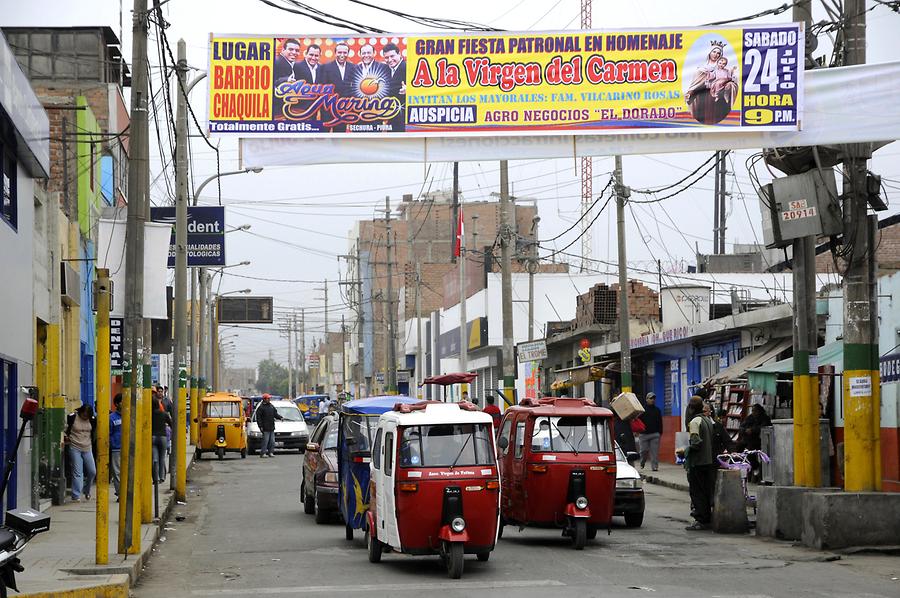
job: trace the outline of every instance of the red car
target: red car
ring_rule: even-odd
[[[314,430],[307,445],[301,467],[300,499],[306,514],[314,514],[316,523],[320,524],[328,522],[339,512],[338,493],[338,474],[337,455],[338,427],[337,414],[332,413],[322,418]]]

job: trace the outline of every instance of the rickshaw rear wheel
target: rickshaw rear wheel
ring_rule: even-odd
[[[452,579],[459,579],[463,573],[464,563],[464,551],[462,542],[449,542],[446,551],[446,562],[448,577]]]
[[[383,548],[382,542],[373,536],[367,528],[365,534],[367,546],[368,558],[371,563],[379,563],[381,559]]]
[[[200,460],[202,456],[202,451],[199,447],[195,449],[195,458],[196,460]]]
[[[587,529],[587,525],[585,520],[581,518],[575,520],[573,538],[573,545],[576,550],[583,550],[586,543]]]
[[[349,541],[353,541],[353,528],[349,525],[345,525],[345,539]]]
[[[225,449],[222,447],[218,447],[216,450],[216,454],[219,460],[223,460],[225,455]]]
[[[476,553],[477,559],[478,561],[482,562],[486,562],[489,560],[490,556],[490,551],[484,551],[486,552],[482,552]]]
[[[246,448],[242,448],[240,454],[241,458],[244,459],[247,457],[247,450]]]

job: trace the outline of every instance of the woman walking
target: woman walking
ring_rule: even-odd
[[[172,426],[172,420],[162,400],[158,400],[154,402],[151,425],[152,430],[153,466],[153,481],[159,483],[164,482],[168,463],[166,455],[168,447],[167,426]]]
[[[78,502],[82,500],[82,492],[85,499],[90,500],[91,496],[91,486],[96,476],[96,467],[92,450],[96,422],[91,405],[82,405],[73,413],[68,416],[65,437],[69,458],[72,468],[72,502]]]

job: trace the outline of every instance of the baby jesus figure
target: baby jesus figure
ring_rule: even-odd
[[[710,71],[707,83],[711,95],[716,101],[723,100],[732,106],[737,94],[736,69],[736,65],[729,68],[727,66],[728,60],[724,56],[719,58],[716,64],[716,68]]]

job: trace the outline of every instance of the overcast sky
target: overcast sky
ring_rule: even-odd
[[[398,201],[403,194],[450,187],[451,167],[447,163],[424,165],[315,166],[267,168],[261,173],[222,178],[221,186],[228,227],[252,224],[251,231],[228,234],[228,264],[248,260],[253,264],[226,271],[269,281],[224,276],[221,292],[251,288],[254,294],[275,296],[276,311],[306,306],[308,339],[322,332],[322,282],[277,282],[281,280],[329,280],[329,301],[333,307],[339,300],[337,254],[347,253],[347,234],[355,220],[373,218],[387,195]],[[190,67],[206,70],[209,33],[318,35],[347,32],[269,7],[258,0],[170,0],[163,6],[170,40],[186,39]],[[694,264],[695,242],[702,253],[711,251],[713,208],[713,181],[711,175],[690,190],[666,202],[635,207],[644,237],[629,221],[628,262],[647,264],[658,259],[674,269],[679,262]],[[500,0],[490,3],[461,0],[446,3],[386,0],[378,5],[416,14],[473,21],[508,30],[550,30],[579,27],[580,0]],[[593,11],[594,29],[695,26],[744,16],[781,5],[781,0],[731,2],[640,0],[617,3],[596,0]],[[510,178],[516,196],[536,199],[541,219],[541,236],[547,238],[567,229],[578,216],[580,201],[580,176],[574,159],[510,162]],[[0,0],[3,24],[11,26],[107,26],[120,31],[120,3],[116,0]],[[752,152],[733,152],[734,175],[728,175],[727,244],[761,241],[758,204],[744,162]],[[624,159],[624,183],[634,187],[650,187],[675,182],[706,159],[709,153],[629,156]],[[868,62],[884,62],[900,56],[900,16],[881,6],[868,13]],[[342,0],[309,0],[309,5],[358,22],[396,33],[423,32],[420,25]],[[272,350],[275,359],[286,360],[287,343],[276,331],[244,330],[235,339],[232,364],[252,367]],[[498,186],[498,163],[470,162],[460,164],[461,187],[465,201],[484,199]],[[595,222],[593,257],[615,260],[614,210],[609,210]],[[173,190],[171,167],[163,176],[152,124],[152,201],[158,205],[168,202],[167,177]],[[887,177],[900,180],[900,150],[894,144],[877,152],[871,169]],[[199,182],[216,171],[215,154],[195,137],[192,143],[195,182]],[[219,145],[223,172],[239,168],[237,141],[224,138]],[[595,191],[604,185],[613,158],[597,157],[594,164]],[[126,58],[130,61],[130,0],[121,7]],[[203,90],[192,93],[191,103],[205,128],[206,99]],[[154,89],[160,83],[155,37],[149,42]],[[209,184],[201,195],[201,205],[216,202],[216,184]],[[282,206],[254,205],[256,200],[287,199]],[[754,22],[789,22],[790,12]],[[819,2],[814,2],[814,21],[827,18]],[[336,311],[330,318],[332,331],[341,315]],[[578,233],[577,229],[561,240],[565,244]],[[896,203],[882,217],[899,210]],[[225,337],[235,334],[233,329],[221,331]],[[819,52],[830,43],[822,38]],[[577,253],[580,242],[570,250]]]

